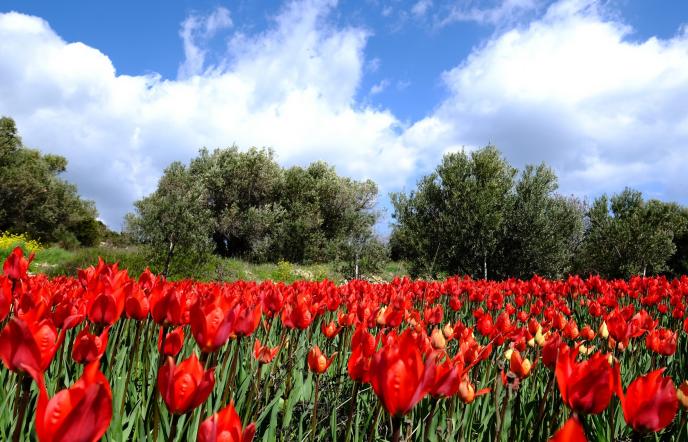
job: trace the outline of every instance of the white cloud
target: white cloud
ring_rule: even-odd
[[[334,6],[333,1],[306,0],[286,5],[262,34],[247,35],[233,29],[229,10],[184,21],[181,32],[186,57],[178,79],[164,79],[157,75],[131,76],[118,74],[107,55],[81,43],[63,41],[43,19],[16,13],[0,14],[0,114],[15,117],[26,144],[66,156],[70,162],[67,178],[77,183],[82,194],[96,201],[103,218],[116,229],[133,201],[152,191],[164,167],[174,160],[188,161],[203,146],[272,146],[283,164],[304,164],[320,158],[336,165],[339,173],[359,178],[371,178],[379,183],[383,193],[413,186],[416,178],[436,166],[444,152],[495,143],[516,166],[546,161],[557,169],[564,192],[593,195],[628,185],[651,191],[656,195],[686,202],[688,141],[688,34],[684,30],[671,39],[630,40],[632,28],[605,15],[594,1],[560,1],[528,25],[501,32],[474,49],[470,56],[442,75],[448,94],[423,120],[403,124],[391,111],[355,102],[363,76],[380,62],[366,59],[364,49],[370,32],[359,28],[334,26],[328,18]],[[207,42],[226,30],[226,51],[209,57]],[[396,82],[396,91],[408,83]]]
[[[441,26],[456,22],[464,22],[469,21],[484,24],[495,25],[500,27],[515,22],[523,16],[542,6],[545,0],[502,0],[485,2],[481,2],[458,0],[450,4],[447,13],[441,17],[438,23]]]
[[[563,1],[554,5],[538,20],[526,27],[502,33],[478,48],[460,65],[444,73],[443,79],[451,94],[428,119],[417,123],[409,131],[432,124],[444,129],[427,134],[426,140],[435,153],[450,146],[482,146],[490,142],[500,147],[515,165],[546,161],[559,172],[562,191],[585,195],[619,191],[626,185],[657,191],[666,198],[687,201],[684,189],[688,187],[688,176],[680,165],[688,158],[688,56],[688,34],[683,32],[668,40],[653,38],[640,42],[629,40],[632,29],[625,24],[606,17],[594,1]]]
[[[369,95],[376,95],[384,91],[389,86],[390,82],[388,79],[384,79],[379,82],[373,85],[369,91]]]
[[[211,38],[219,31],[233,27],[233,22],[231,18],[229,10],[223,7],[218,7],[209,16],[201,16],[197,14],[192,14],[183,21],[179,34],[182,39],[185,57],[184,62],[179,66],[178,78],[187,78],[191,76],[201,74],[204,66],[207,52],[203,47],[207,40]]]
[[[102,217],[114,228],[120,228],[122,216],[132,209],[131,202],[153,191],[164,167],[174,160],[189,160],[201,146],[222,147],[237,143],[242,149],[253,145],[274,147],[282,164],[304,164],[320,158],[336,165],[339,173],[359,178],[374,178],[385,192],[402,185],[413,170],[415,155],[398,140],[399,123],[392,113],[355,104],[354,100],[366,60],[362,51],[369,33],[359,28],[335,28],[326,20],[333,2],[307,1],[286,5],[267,31],[257,35],[232,34],[226,52],[214,65],[206,62],[201,45],[198,53],[186,51],[188,68],[179,80],[166,80],[157,75],[137,76],[118,75],[108,56],[84,44],[65,42],[40,18],[14,13],[0,14],[0,114],[15,117],[25,143],[69,158],[67,178],[76,183],[84,197],[95,199]],[[229,14],[215,12],[212,16],[183,22],[182,33],[189,31],[191,46],[203,43],[198,38],[229,27]]]
[[[412,7],[411,11],[413,15],[417,17],[421,17],[425,15],[432,6],[432,0],[418,0]]]

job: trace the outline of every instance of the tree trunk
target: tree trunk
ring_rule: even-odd
[[[486,251],[484,251],[484,256],[483,254],[484,260],[483,264],[484,274],[484,280],[487,280],[487,262]]]
[[[170,241],[166,258],[163,271],[163,275],[166,279],[167,278],[169,270],[169,268],[173,255],[175,243],[172,241]]]
[[[360,251],[356,250],[355,257],[355,279],[359,279],[359,252]]]

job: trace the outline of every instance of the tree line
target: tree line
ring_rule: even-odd
[[[538,275],[555,278],[573,274],[599,274],[607,278],[655,274],[675,275],[688,274],[688,209],[675,203],[643,198],[639,191],[627,188],[617,194],[600,196],[591,201],[559,194],[557,176],[547,164],[529,165],[518,171],[493,145],[470,152],[446,153],[434,171],[420,179],[413,191],[390,194],[393,211],[389,240],[382,241],[373,229],[380,215],[376,209],[378,190],[373,180],[358,181],[338,175],[333,167],[319,160],[307,166],[282,167],[276,161],[273,150],[253,148],[243,151],[234,146],[210,151],[203,148],[187,165],[177,161],[167,166],[154,192],[134,204],[134,211],[125,217],[125,237],[143,247],[154,267],[167,273],[170,267],[202,262],[211,254],[257,262],[290,261],[300,263],[336,262],[349,277],[376,271],[388,259],[407,261],[412,276],[440,277],[455,274],[497,279]],[[98,220],[94,203],[80,198],[75,186],[60,178],[67,166],[66,158],[25,147],[12,118],[1,117],[0,122],[0,231],[23,233],[46,243],[57,242],[65,246],[94,245],[113,234]]]
[[[378,214],[374,209],[378,192],[376,184],[370,180],[358,181],[337,175],[333,167],[319,161],[304,167],[283,168],[275,161],[273,150],[253,148],[243,151],[233,147],[211,151],[204,149],[186,165],[179,162],[172,163],[165,171],[155,192],[135,203],[135,212],[126,215],[126,230],[138,241],[152,247],[165,273],[173,264],[181,265],[190,256],[201,256],[211,252],[228,257],[235,257],[255,262],[286,260],[292,262],[338,262],[346,273],[355,275],[359,267],[369,271],[385,261],[386,248],[376,237],[373,230]]]
[[[520,172],[510,165],[494,145],[471,152],[448,153],[432,173],[420,179],[416,189],[408,193],[391,194],[394,222],[390,245],[392,258],[409,260],[412,274],[434,276],[458,274],[497,279],[512,277],[528,278],[536,274],[553,278],[564,277],[569,274],[600,274],[606,277],[628,277],[632,275],[660,274],[679,275],[688,272],[688,209],[677,204],[644,199],[639,191],[628,188],[613,196],[601,195],[590,204],[578,198],[557,194],[558,182],[553,170],[544,164],[527,166]]]
[[[59,175],[66,170],[67,160],[61,156],[49,154],[42,154],[39,150],[28,148],[23,143],[13,119],[6,117],[0,117],[0,230],[19,234],[26,233],[32,238],[44,242],[58,242],[68,247],[72,247],[80,245],[91,246],[98,242],[106,230],[105,226],[97,220],[97,211],[93,202],[80,198],[76,187],[62,179]]]

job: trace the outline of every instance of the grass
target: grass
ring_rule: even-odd
[[[346,278],[339,270],[337,263],[298,264],[282,261],[275,263],[252,263],[234,258],[224,258],[217,256],[211,256],[203,260],[190,259],[172,266],[170,276],[172,280],[187,278],[203,281],[217,280],[222,281],[235,281],[239,280],[256,281],[272,280],[279,282],[289,283],[299,280],[307,280],[318,281],[326,279],[339,283],[345,282]],[[149,266],[154,272],[162,270],[152,265],[141,249],[135,246],[123,247],[102,246],[67,250],[57,246],[51,246],[37,251],[29,271],[36,273],[44,273],[50,276],[75,276],[78,269],[97,264],[99,256],[109,263],[120,262],[120,268],[128,269],[131,275],[136,276]],[[406,267],[403,262],[389,262],[377,273],[363,276],[369,280],[379,282],[390,281],[396,276],[407,275]],[[4,261],[13,247],[0,249],[0,260]]]

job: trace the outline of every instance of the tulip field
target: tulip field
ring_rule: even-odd
[[[454,277],[441,281],[415,281],[405,278],[378,285],[356,280],[345,283],[299,281],[289,285],[270,282],[205,283],[190,281],[168,281],[147,271],[137,276],[106,262],[81,270],[75,278],[26,274],[30,259],[17,248],[4,263],[0,281],[0,440],[25,441],[301,441],[537,441],[688,440],[688,315],[688,277],[671,280],[661,277],[636,277],[629,280],[605,280],[598,277],[491,281]]]

